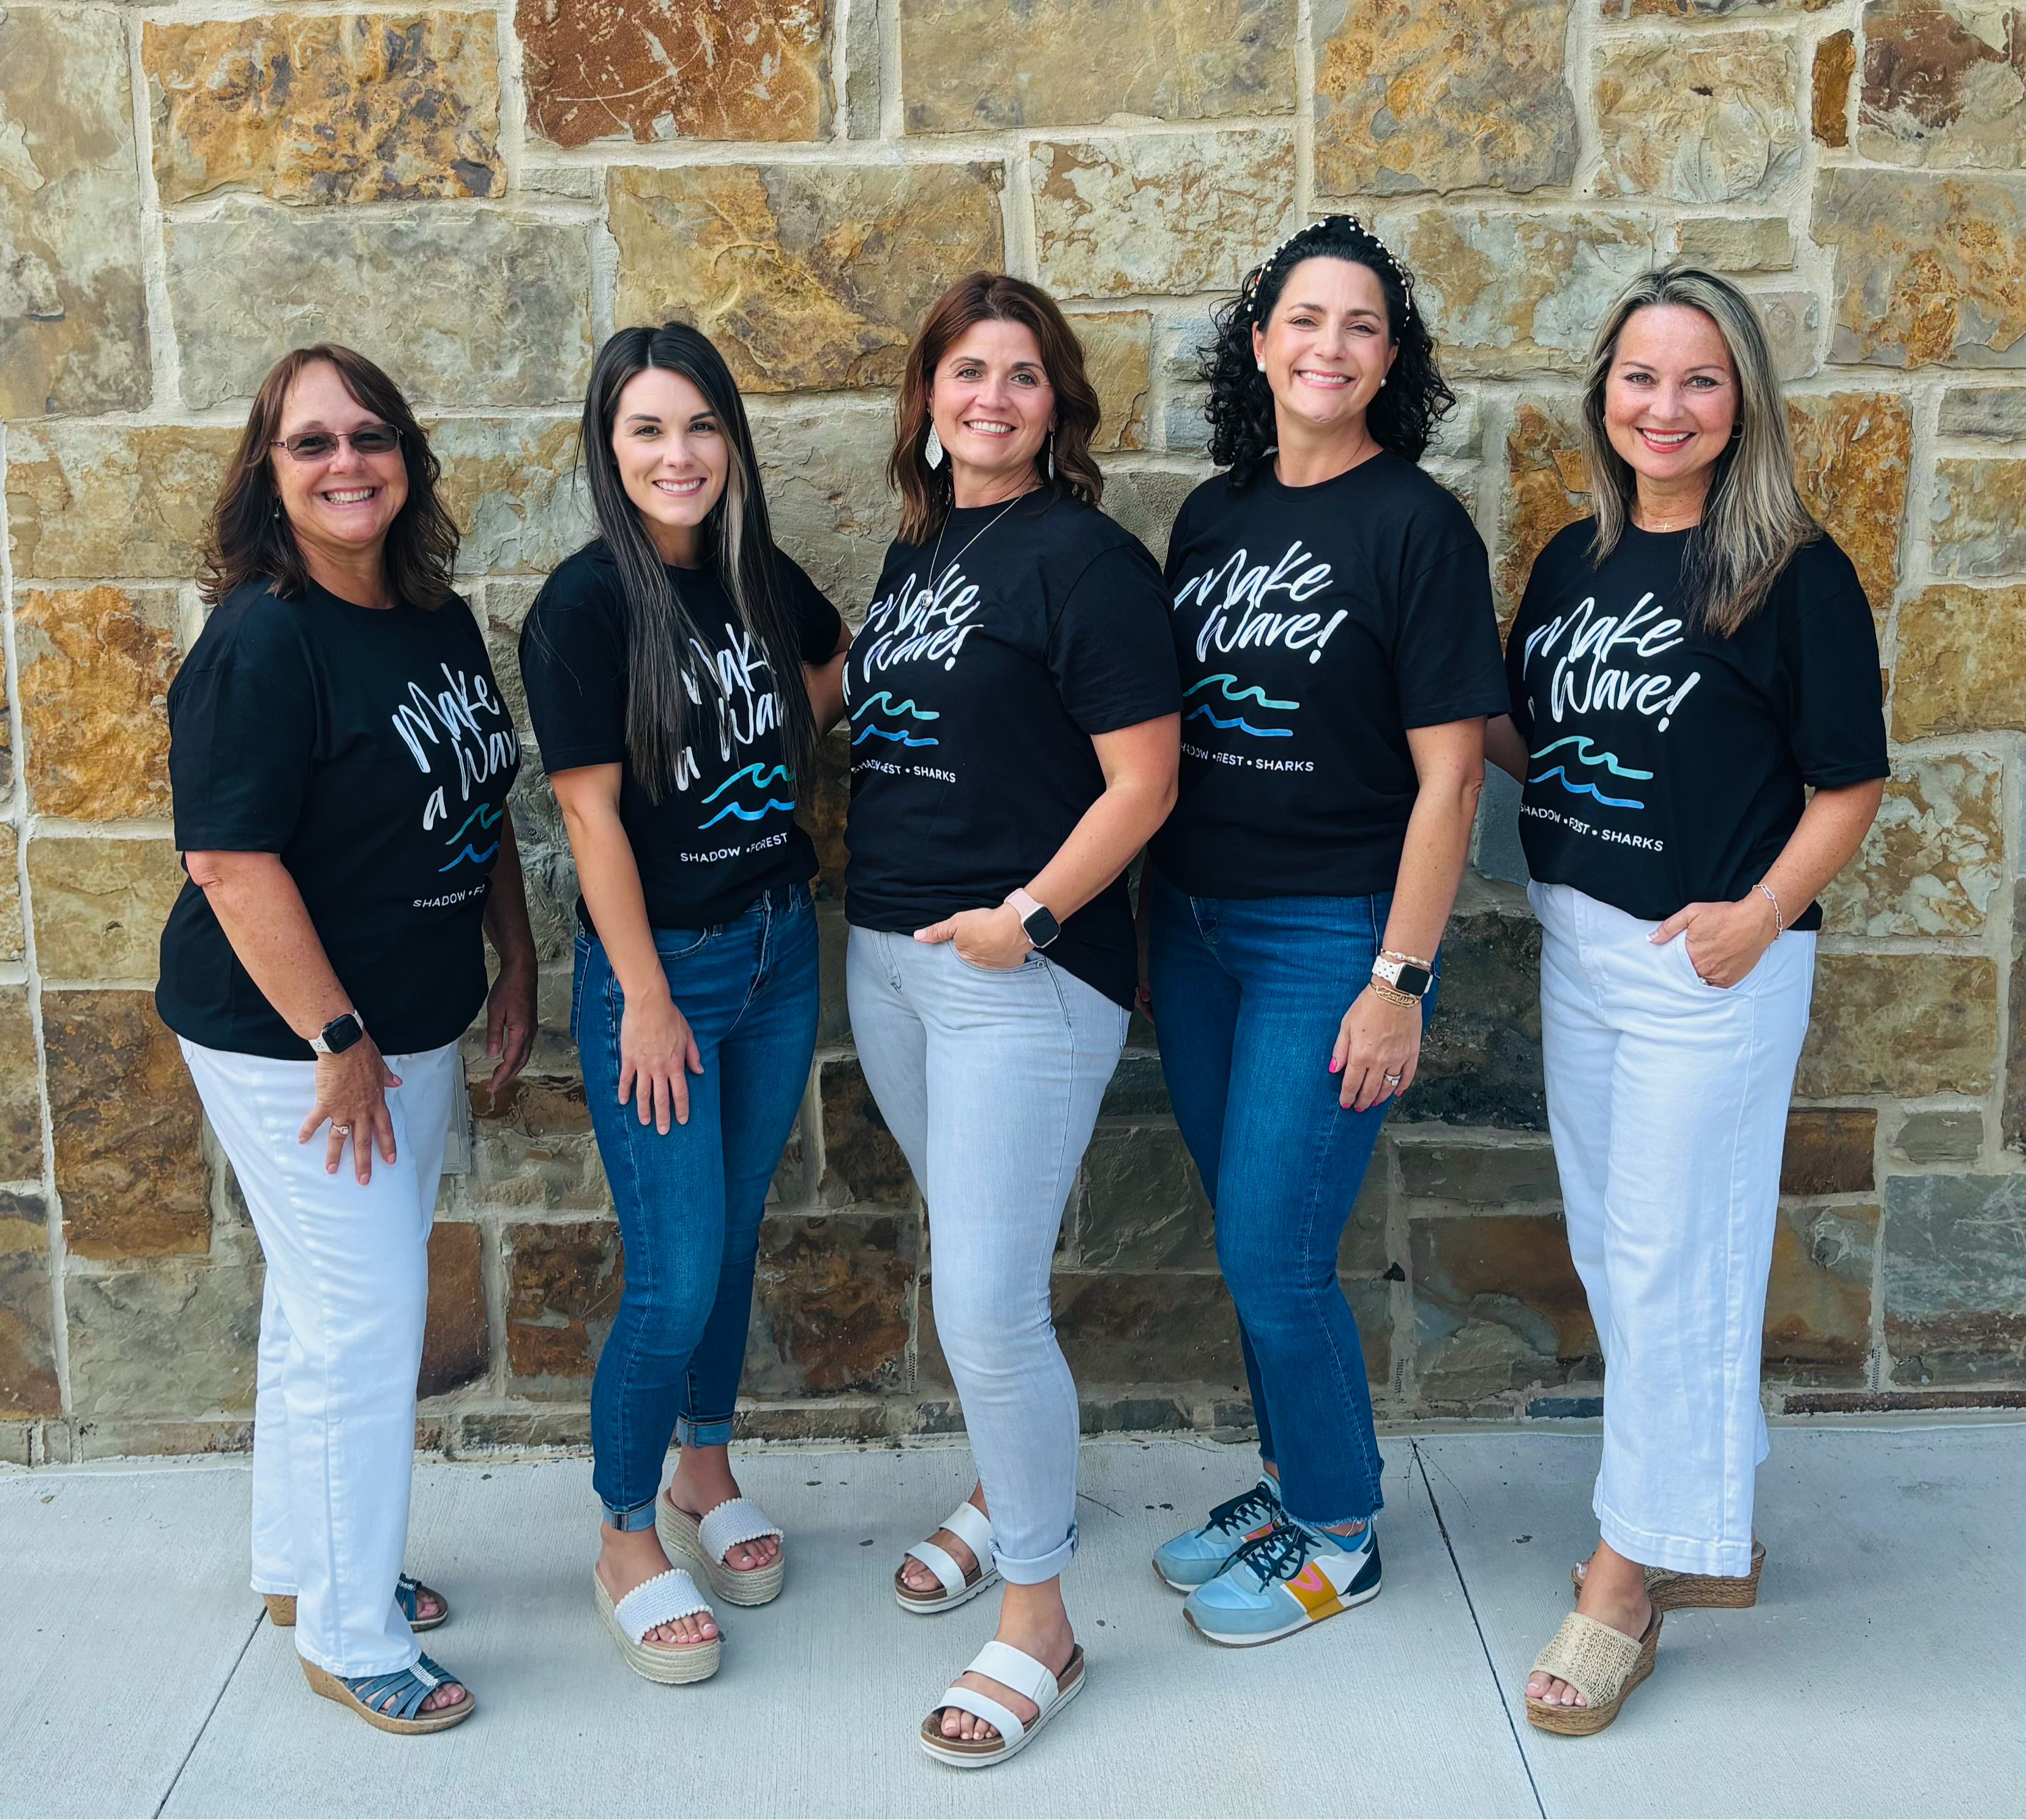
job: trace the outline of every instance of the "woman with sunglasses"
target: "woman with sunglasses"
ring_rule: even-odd
[[[459,1041],[484,1004],[495,1091],[519,1073],[535,1033],[535,960],[508,802],[519,749],[472,613],[451,588],[458,534],[435,492],[439,466],[400,392],[377,366],[348,348],[322,344],[288,354],[264,379],[211,520],[201,591],[213,610],[168,694],[175,841],[190,875],[163,933],[157,999],[245,1196],[265,1261],[252,1472],[252,1582],[277,1625],[290,1626],[311,1687],[390,1733],[438,1731],[470,1716],[472,1696],[420,1651],[414,1636],[449,1619],[445,1600],[402,1573],[427,1284],[426,1251],[451,1114],[464,1092]],[[488,993],[484,945],[489,936],[501,964]]]

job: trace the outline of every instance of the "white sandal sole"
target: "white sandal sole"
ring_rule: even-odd
[[[936,1741],[923,1733],[918,1739],[926,1756],[954,1768],[969,1770],[982,1768],[1003,1763],[1026,1748],[1052,1719],[1079,1694],[1088,1678],[1087,1668],[1062,1689],[1053,1704],[1023,1730],[1019,1737],[1009,1744],[1000,1736],[1000,1749],[960,1751],[953,1748],[955,1741]]]
[[[699,1542],[699,1522],[672,1505],[664,1494],[656,1501],[656,1529],[664,1549],[672,1557],[677,1554],[702,1568],[713,1593],[728,1604],[753,1608],[772,1602],[783,1590],[785,1572],[785,1544],[778,1538],[776,1559],[764,1568],[747,1571],[736,1570],[709,1558]]]
[[[902,1610],[917,1616],[931,1616],[950,1611],[971,1602],[1000,1582],[1001,1577],[996,1568],[986,1568],[976,1582],[967,1584],[963,1590],[955,1594],[942,1593],[937,1596],[924,1596],[918,1599],[903,1593],[897,1582],[895,1585],[895,1601]]]
[[[686,1685],[709,1678],[717,1672],[720,1661],[721,1636],[704,1643],[683,1645],[654,1645],[629,1638],[617,1620],[617,1606],[594,1570],[594,1586],[601,1616],[629,1667],[645,1679],[658,1685]]]

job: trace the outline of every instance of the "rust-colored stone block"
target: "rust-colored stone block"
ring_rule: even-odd
[[[1077,1267],[1089,1271],[1216,1269],[1211,1207],[1179,1133],[1172,1122],[1107,1121],[1098,1125],[1083,1160],[1081,1198],[1074,1225]]]
[[[821,1063],[820,1088],[823,1107],[824,1170],[820,1193],[831,1205],[850,1203],[902,1208],[912,1202],[915,1186],[906,1159],[882,1116],[856,1059],[838,1059]]]
[[[914,1217],[833,1215],[812,1218],[771,1218],[762,1223],[756,1284],[756,1319],[749,1339],[745,1389],[747,1394],[796,1396],[892,1387],[904,1377],[913,1311]]]
[[[439,1221],[432,1228],[428,1246],[429,1284],[425,1337],[417,1388],[420,1398],[442,1395],[484,1377],[488,1369],[490,1347],[482,1267],[483,1231],[475,1224]]]
[[[1851,30],[1844,29],[1825,35],[1815,46],[1811,78],[1811,115],[1812,134],[1817,142],[1832,149],[1843,149],[1849,143],[1849,89],[1855,67],[1855,38]]]
[[[1873,1188],[1877,1113],[1872,1107],[1794,1107],[1788,1113],[1780,1176],[1781,1193],[1794,1196],[1813,1196],[1866,1192]]]
[[[1898,580],[1900,540],[1911,458],[1910,407],[1903,398],[1876,393],[1838,393],[1789,401],[1787,416],[1795,458],[1795,478],[1804,499],[1853,562],[1875,614],[1884,615],[1893,602]]]
[[[1863,1383],[1871,1347],[1872,1282],[1880,1212],[1876,1205],[1788,1206],[1780,1208],[1775,1232],[1763,1328],[1762,1369],[1766,1376],[1819,1385]]]
[[[1083,313],[1072,319],[1071,326],[1083,348],[1087,376],[1098,394],[1102,414],[1099,429],[1091,445],[1096,453],[1144,449],[1147,444],[1151,357],[1151,315],[1143,310]]]
[[[1573,400],[1527,396],[1517,400],[1505,444],[1508,478],[1496,570],[1501,598],[1501,627],[1508,625],[1522,597],[1534,562],[1557,531],[1589,514],[1588,473],[1582,454],[1578,407]]]
[[[1823,954],[1818,960],[1811,1026],[1795,1084],[1796,1094],[1811,1100],[1879,1093],[1914,1097],[1939,1093],[1982,1094],[1994,1081],[1998,1045],[1996,969],[1987,958],[1962,956]]]
[[[9,1249],[0,1253],[0,1419],[59,1415],[61,1412],[61,1398],[53,1343],[53,1307],[46,1251]]]
[[[185,879],[173,845],[168,838],[95,838],[39,835],[28,846],[28,869],[34,905],[39,966],[44,979],[64,982],[154,980],[157,971],[160,931]]]
[[[521,1224],[506,1229],[508,1259],[506,1317],[507,1367],[516,1391],[538,1395],[551,1390],[580,1396],[615,1317],[624,1279],[622,1250],[617,1224],[603,1221],[564,1224]]]
[[[1314,9],[1317,190],[1325,195],[1360,197],[1490,187],[1519,193],[1568,182],[1576,171],[1578,126],[1564,63],[1570,0],[1323,0]]]
[[[566,7],[547,0],[517,0],[514,26],[523,50],[529,131],[565,149],[612,137],[644,143],[682,138],[768,142],[818,139],[830,133],[831,37],[835,9],[826,0],[577,0]]]
[[[1998,578],[2026,573],[2026,459],[1943,459],[1936,463],[1936,482],[1930,507],[1932,563],[1936,574],[1959,578]]]
[[[742,389],[761,392],[867,388],[896,383],[906,348],[930,304],[952,278],[973,269],[1000,269],[1004,258],[998,165],[794,164],[665,168],[615,167],[606,172],[608,219],[619,253],[615,318],[623,322],[685,319],[712,336]]]
[[[490,12],[333,15],[282,13],[237,20],[147,22],[142,29],[142,57],[153,109],[153,168],[160,201],[173,204],[228,189],[254,190],[284,202],[322,204],[497,195],[506,177],[498,144],[497,18]]]
[[[1215,1275],[1167,1273],[1088,1275],[1057,1272],[1052,1285],[1055,1322],[1064,1354],[1079,1384],[1210,1383],[1237,1387],[1245,1382],[1235,1315],[1221,1279]]]
[[[1468,1406],[1536,1384],[1596,1378],[1601,1369],[1601,1349],[1560,1218],[1545,1215],[1493,1214],[1416,1220],[1410,1237],[1419,1384],[1423,1401],[1431,1406]]]
[[[1537,1130],[1545,1128],[1545,1091],[1542,1072],[1538,981],[1540,930],[1531,918],[1473,913],[1453,918],[1442,945],[1441,993],[1424,1037],[1418,1074],[1394,1118]]]
[[[6,477],[7,511],[14,575],[19,579],[95,580],[110,577],[187,578],[196,574],[205,520],[219,490],[239,433],[233,426],[126,425],[61,420],[34,426],[9,426]]]
[[[0,985],[0,1181],[40,1181],[42,1173],[42,1121],[35,1046],[27,987]]]
[[[1610,182],[1623,193],[1659,196],[1687,203],[1733,203],[1769,198],[1799,170],[1804,137],[1796,103],[1797,79],[1792,40],[1782,34],[1754,31],[1709,35],[1661,35],[1612,43],[1602,51],[1594,89],[1599,134]]]
[[[1895,1177],[1886,1184],[1884,1269],[1885,1336],[1895,1384],[1915,1387],[2014,1377],[2026,1366],[2026,1177],[2014,1175],[1931,1175]]]
[[[57,1186],[62,1199],[66,1247],[76,1255],[99,1258],[142,1258],[208,1251],[210,1171],[201,1150],[201,1105],[173,1035],[159,1022],[149,993],[123,990],[44,992],[42,1012]]]
[[[1918,654],[1917,661],[1902,661],[1894,680],[1891,711],[1892,736],[1901,742],[1942,735],[1991,730],[2026,730],[2026,587],[1982,588],[1941,584],[1926,588],[1899,611],[1898,636],[1900,651]]]
[[[1866,157],[1888,164],[2016,169],[2026,161],[2026,9],[1969,0],[1869,0],[1864,9],[1864,76],[1859,104],[1857,149]]]
[[[2002,763],[1995,753],[1898,754],[1894,775],[1886,783],[1880,810],[1855,858],[1822,893],[1825,928],[1834,933],[1873,936],[1967,935],[1982,928],[2002,879],[2005,846]]]

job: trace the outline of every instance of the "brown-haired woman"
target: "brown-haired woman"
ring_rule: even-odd
[[[1174,801],[1180,699],[1161,573],[1143,547],[1096,508],[1103,480],[1089,453],[1100,412],[1073,331],[1046,293],[1018,280],[979,272],[958,282],[937,302],[907,358],[890,475],[904,499],[903,524],[844,672],[853,747],[847,893],[849,1004],[861,1066],[932,1210],[936,1332],[963,1405],[979,1485],[895,1575],[896,1598],[911,1613],[945,1612],[1004,1580],[998,1634],[922,1724],[923,1748],[959,1767],[1004,1761],[1083,1682],[1083,1667],[1059,1586],[1074,1546],[1078,1399],[1051,1323],[1049,1269],[1065,1202],[1123,1041],[1136,978],[1133,929],[1122,874]]]
[[[439,467],[398,388],[373,363],[345,348],[319,344],[287,355],[263,381],[212,520],[201,591],[214,610],[168,694],[175,839],[190,875],[163,934],[158,1000],[245,1195],[266,1261],[253,1460],[252,1582],[275,1623],[292,1625],[310,1686],[389,1732],[435,1731],[470,1716],[472,1697],[419,1650],[413,1634],[448,1619],[446,1602],[402,1572],[426,1284],[426,1248],[451,1109],[462,1092],[459,1039],[484,1003],[496,1089],[520,1071],[535,1031],[535,958],[507,804],[518,748],[470,610],[451,589],[458,533],[434,492]],[[489,935],[501,964],[488,995],[484,943]]]

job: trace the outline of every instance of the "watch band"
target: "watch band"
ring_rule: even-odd
[[[1060,934],[1060,924],[1051,911],[1023,888],[1017,888],[1008,893],[1004,901],[1015,908],[1031,945],[1037,950],[1047,948]]]
[[[1398,956],[1389,952],[1383,952],[1372,964],[1372,978],[1393,991],[1416,1000],[1424,998],[1432,982],[1433,970],[1428,963],[1408,957]]]
[[[349,1011],[331,1020],[315,1035],[308,1039],[311,1048],[316,1054],[326,1056],[340,1054],[357,1044],[366,1034],[365,1025],[355,1010]],[[350,1026],[348,1035],[342,1026]]]

